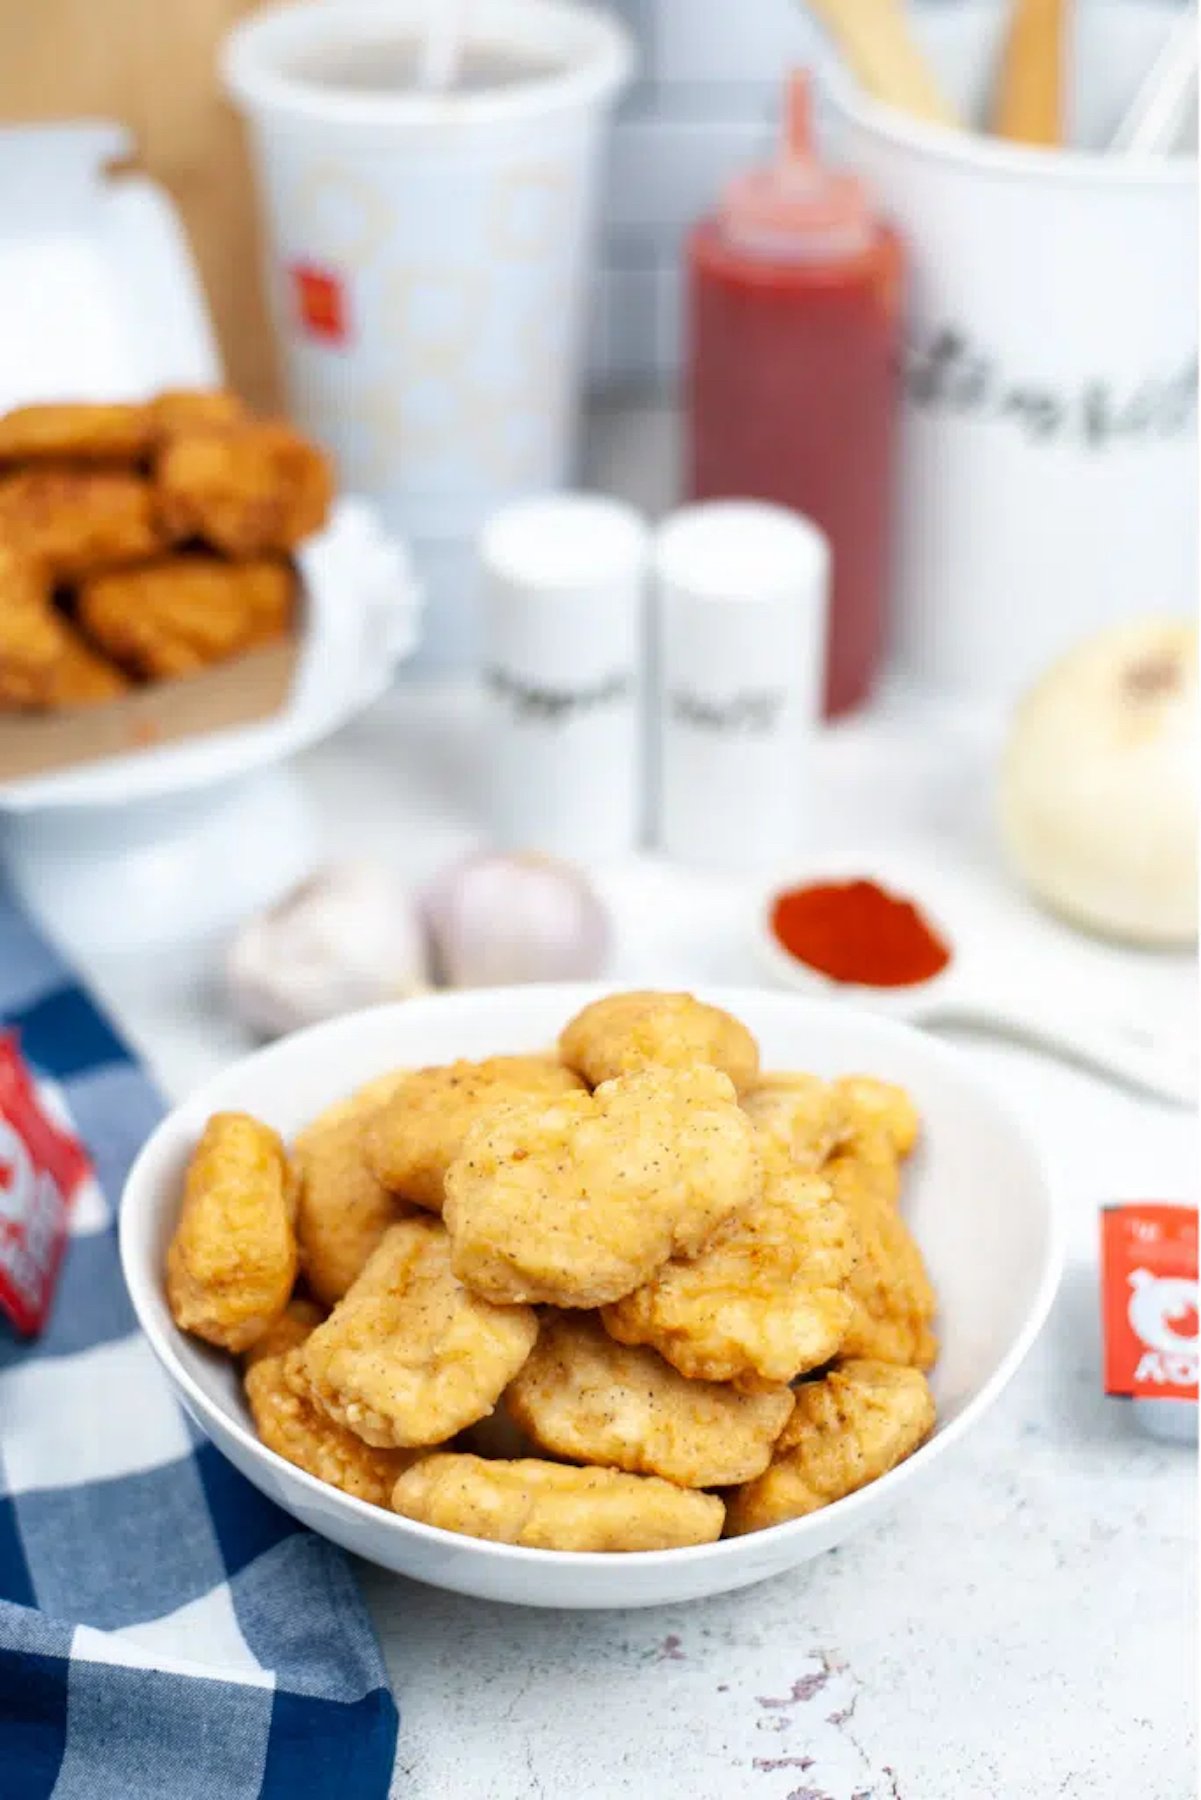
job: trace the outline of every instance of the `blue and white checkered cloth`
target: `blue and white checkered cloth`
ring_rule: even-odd
[[[386,1800],[398,1722],[373,1632],[344,1556],[265,1500],[196,1432],[174,1401],[132,1316],[118,1263],[114,1210],[129,1164],[162,1110],[153,1087],[102,1013],[0,887],[0,1015],[19,1030],[23,1053],[90,1149],[98,1179],[80,1189],[50,1325],[38,1342],[24,1343],[0,1320],[0,1800],[358,1800]]]

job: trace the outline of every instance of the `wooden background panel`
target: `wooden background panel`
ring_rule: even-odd
[[[275,359],[262,294],[254,192],[240,122],[221,94],[215,73],[218,44],[234,20],[254,7],[257,0],[0,0],[0,123],[92,116],[117,118],[132,127],[139,145],[139,164],[169,191],[182,213],[202,270],[232,384],[255,404],[269,409],[279,403]]]

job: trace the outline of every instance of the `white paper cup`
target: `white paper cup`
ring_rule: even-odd
[[[582,339],[604,116],[633,65],[629,36],[607,15],[560,0],[475,0],[466,13],[469,47],[505,53],[529,66],[521,79],[434,95],[406,85],[364,86],[364,72],[394,65],[396,46],[420,34],[429,0],[303,0],[247,18],[227,39],[222,65],[227,88],[248,117],[265,208],[269,287],[291,402],[298,420],[333,451],[345,486],[375,498],[386,520],[416,547],[464,542],[500,500],[561,485],[572,472],[582,368]],[[467,661],[473,648],[466,583],[449,583],[431,596],[426,659],[443,664]]]
[[[1095,150],[1050,152],[923,124],[868,99],[840,69],[831,69],[828,87],[839,145],[908,242],[912,275],[894,605],[896,654],[908,674],[941,690],[1003,701],[1017,693],[1076,640],[1115,621],[1149,611],[1193,611],[1197,588],[1197,471],[1195,417],[1197,314],[1196,159],[1119,157],[1102,151],[1160,47],[1179,19],[1179,7],[1150,0],[1099,0],[1076,9],[1075,137]],[[968,117],[985,117],[1009,9],[999,0],[962,0],[961,5],[913,9],[913,25],[944,85]]]

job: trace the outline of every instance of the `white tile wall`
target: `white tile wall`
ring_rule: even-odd
[[[616,121],[594,317],[592,364],[593,382],[602,387],[666,382],[674,375],[679,355],[680,244],[684,232],[712,203],[724,179],[736,169],[763,157],[775,133],[784,78],[789,67],[811,59],[819,40],[799,0],[610,0],[639,40],[642,70]]]

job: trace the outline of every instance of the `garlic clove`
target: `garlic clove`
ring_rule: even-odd
[[[265,911],[247,920],[232,939],[225,961],[225,986],[231,1010],[257,1034],[272,1037],[369,1005],[423,991],[430,983],[422,922],[405,889],[385,870],[367,861],[348,861],[321,869]]]
[[[607,911],[582,871],[570,863],[533,852],[527,853],[477,853],[443,872],[423,894],[422,903],[437,974],[448,986],[466,987],[591,978],[603,973],[610,953],[611,931]]]
[[[1196,627],[1181,619],[1151,618],[1113,627],[1077,647],[1045,676],[1018,708],[1002,767],[999,797],[1000,828],[1009,856],[1034,893],[1049,906],[1084,928],[1144,945],[1184,945],[1196,938],[1198,915],[1198,772],[1201,744]]]

